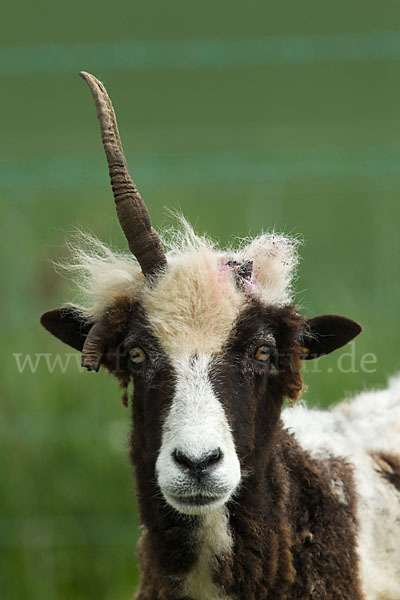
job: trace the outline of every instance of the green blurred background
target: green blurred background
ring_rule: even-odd
[[[127,600],[135,589],[138,575],[134,560],[137,531],[133,480],[125,449],[130,415],[121,405],[116,383],[103,372],[96,375],[80,372],[73,355],[64,374],[59,365],[49,370],[43,353],[65,357],[69,350],[39,328],[39,313],[77,297],[72,284],[54,272],[51,261],[67,257],[65,239],[76,225],[92,231],[105,242],[126,248],[116,220],[92,97],[76,73],[84,68],[104,80],[115,104],[129,164],[158,228],[166,222],[165,207],[181,210],[200,232],[205,231],[222,242],[272,227],[305,237],[296,296],[308,316],[329,312],[353,316],[365,326],[355,346],[354,360],[338,353],[315,366],[308,364],[306,400],[325,406],[354,391],[383,383],[400,368],[398,345],[400,293],[399,261],[400,173],[400,8],[398,0],[253,2],[175,1],[132,2],[23,0],[3,7],[0,27],[1,125],[0,170],[2,309],[2,418],[0,424],[1,477],[0,506],[0,595],[7,600],[63,600],[95,598]],[[373,353],[378,361],[363,370],[360,362],[366,353]],[[17,369],[29,353],[36,368]]]

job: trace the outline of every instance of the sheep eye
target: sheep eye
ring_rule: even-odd
[[[147,359],[145,352],[139,347],[133,347],[129,352],[130,359],[132,363],[139,364],[145,362]]]
[[[268,361],[270,357],[271,353],[270,349],[267,345],[263,345],[259,347],[258,347],[256,351],[255,350],[254,358],[259,361],[264,362]]]

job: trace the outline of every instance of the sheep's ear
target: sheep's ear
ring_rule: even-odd
[[[328,354],[348,343],[362,331],[362,327],[356,322],[348,318],[334,315],[324,315],[307,320],[307,331],[303,341],[303,346],[307,349],[307,353],[303,358],[308,360]]]
[[[67,307],[59,309],[51,310],[44,313],[41,317],[40,321],[43,327],[63,342],[82,352],[83,345],[87,335],[91,327],[90,323],[88,324],[83,321],[76,309]]]

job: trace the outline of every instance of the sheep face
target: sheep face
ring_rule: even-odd
[[[106,352],[103,364],[125,381],[133,379],[133,460],[135,464],[142,463],[145,456],[147,479],[156,481],[165,501],[178,511],[189,514],[201,514],[225,504],[235,493],[254,456],[270,442],[277,427],[283,395],[295,398],[301,389],[300,363],[301,337],[305,321],[291,305],[284,307],[266,307],[257,300],[244,296],[237,312],[225,313],[225,335],[211,323],[213,318],[221,325],[221,315],[214,298],[212,311],[207,295],[196,325],[196,314],[184,304],[178,310],[176,297],[172,305],[175,312],[172,323],[181,322],[181,331],[172,327],[165,315],[156,328],[151,318],[148,302],[126,303],[125,317],[121,307],[108,312],[107,330],[121,332]],[[164,307],[168,304],[164,289],[159,303]],[[219,303],[225,303],[226,296],[222,295]],[[194,328],[189,336],[188,327]],[[201,338],[205,330],[209,335]]]

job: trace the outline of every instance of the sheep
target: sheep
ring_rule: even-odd
[[[142,533],[139,545],[141,577],[135,600],[341,600],[400,600],[400,379],[394,379],[386,391],[365,393],[326,412],[306,409],[298,400],[302,390],[301,361],[323,356],[348,343],[360,333],[362,327],[351,319],[330,314],[309,319],[300,314],[292,298],[292,284],[297,262],[297,241],[275,233],[261,235],[238,249],[219,250],[206,238],[197,236],[185,221],[167,245],[152,227],[148,211],[128,171],[112,105],[104,86],[92,75],[82,72],[95,100],[118,217],[132,254],[116,254],[91,237],[85,249],[79,249],[72,268],[82,275],[82,286],[88,297],[85,305],[72,305],[43,313],[41,324],[62,341],[82,352],[82,366],[97,372],[102,365],[121,381],[126,402],[128,385],[133,382],[130,458],[135,468]],[[293,407],[283,409],[284,399],[289,399]]]

